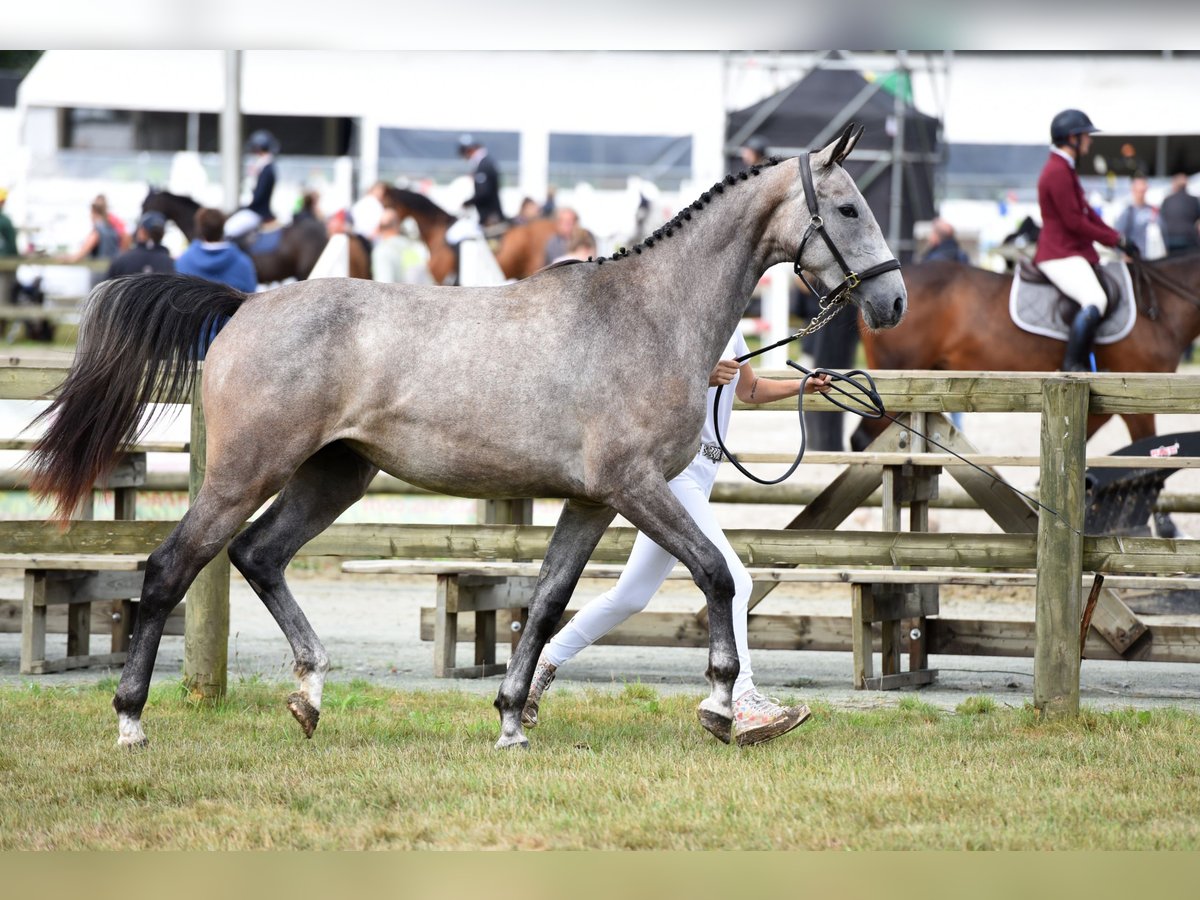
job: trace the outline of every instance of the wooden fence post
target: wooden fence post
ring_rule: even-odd
[[[1083,549],[1085,448],[1090,386],[1085,379],[1051,378],[1044,382],[1041,421],[1040,502],[1059,514],[1039,510],[1037,545],[1038,573],[1036,593],[1036,640],[1034,674],[1034,705],[1043,716],[1075,715],[1079,709],[1081,586]]]
[[[185,613],[184,678],[191,697],[200,700],[217,700],[224,696],[226,690],[229,624],[230,564],[226,549],[222,550],[197,576],[187,594]],[[193,391],[191,410],[189,505],[194,503],[204,479],[206,468],[206,431],[201,395],[201,379],[198,371]]]
[[[533,525],[533,500],[530,498],[497,500],[491,499],[477,501],[477,522],[489,524]],[[528,607],[511,609],[512,622],[516,627],[510,634],[510,654],[515,651],[524,631],[528,616]],[[492,628],[491,641],[495,641],[495,613],[488,614],[475,613],[477,631],[482,626]],[[477,658],[476,665],[484,664],[482,660]],[[481,643],[477,641],[477,655]]]

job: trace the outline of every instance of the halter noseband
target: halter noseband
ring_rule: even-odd
[[[809,291],[816,297],[822,310],[837,306],[851,299],[852,292],[861,282],[901,268],[900,262],[894,258],[872,266],[860,273],[856,273],[850,268],[826,231],[818,207],[811,169],[809,152],[805,151],[799,155],[800,174],[810,216],[810,220],[799,244],[793,268]],[[808,280],[803,273],[801,259],[807,243],[814,233],[820,236],[842,270],[844,277],[843,281],[829,293],[822,295]]]

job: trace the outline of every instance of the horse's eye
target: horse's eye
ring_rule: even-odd
[[[857,210],[854,205],[847,204],[839,207],[838,210],[844,216],[848,218],[854,218],[858,216]]]

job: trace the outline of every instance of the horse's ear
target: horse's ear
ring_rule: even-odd
[[[844,149],[835,161],[840,164],[848,157],[865,131],[865,126],[860,125],[853,133],[850,137]],[[851,127],[853,130],[853,123]]]
[[[844,160],[860,137],[864,130],[852,122],[844,130],[837,140],[816,154],[813,160],[815,166],[829,167],[835,164],[839,164]]]

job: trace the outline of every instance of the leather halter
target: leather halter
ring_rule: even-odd
[[[821,309],[825,309],[832,304],[840,304],[849,300],[853,291],[861,282],[901,268],[900,262],[894,258],[872,266],[860,273],[856,273],[850,268],[825,229],[823,220],[819,213],[817,199],[813,181],[809,152],[805,151],[799,155],[800,174],[810,217],[808,225],[800,241],[794,264],[794,270],[809,291],[817,298]],[[827,294],[823,295],[810,283],[803,273],[801,261],[807,243],[814,234],[818,235],[824,242],[843,272],[844,280]]]

